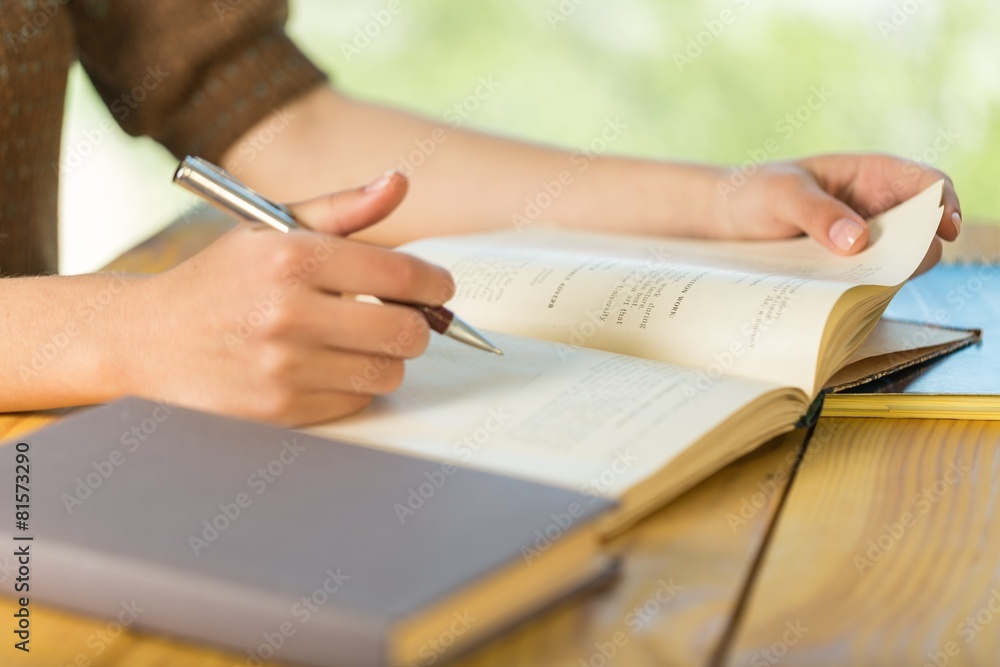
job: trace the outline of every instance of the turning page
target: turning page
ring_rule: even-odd
[[[914,198],[872,220],[870,245],[858,255],[840,257],[808,238],[763,242],[729,242],[684,240],[564,231],[551,228],[427,239],[403,246],[404,250],[450,269],[459,289],[449,306],[477,327],[670,362],[711,373],[739,375],[798,388],[811,396],[815,391],[817,362],[824,330],[833,307],[845,292],[858,285],[897,286],[908,278],[925,255],[940,220],[941,181]]]

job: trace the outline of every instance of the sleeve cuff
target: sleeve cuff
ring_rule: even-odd
[[[165,145],[175,156],[196,155],[218,162],[222,154],[262,118],[326,81],[326,75],[312,64],[279,27],[226,59],[215,60],[204,72],[196,88],[177,112],[172,123],[156,139]]]

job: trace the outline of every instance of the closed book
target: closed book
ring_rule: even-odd
[[[237,664],[256,665],[268,660],[313,665],[404,665],[438,663],[614,571],[614,564],[599,548],[593,520],[614,505],[599,497],[434,461],[349,445],[287,430],[131,398],[81,412],[0,448],[4,469],[13,471],[18,454],[30,473],[21,488],[9,483],[0,488],[2,507],[14,507],[16,493],[27,493],[30,507],[23,530],[4,523],[0,535],[8,545],[17,536],[30,552],[30,603],[43,602],[109,618],[130,612],[129,625],[229,648],[242,656]]]
[[[932,340],[958,328],[973,329],[974,339],[958,344],[962,349],[941,358],[933,358],[899,372],[886,375],[826,397],[823,410],[824,416],[839,417],[877,416],[882,417],[1000,420],[1000,294],[994,284],[1000,268],[996,264],[980,263],[941,264],[903,286],[888,308],[887,315],[897,318],[923,322],[917,330],[923,341]]]

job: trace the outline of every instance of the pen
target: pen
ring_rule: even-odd
[[[221,168],[202,158],[187,156],[179,165],[173,177],[174,181],[217,207],[242,219],[265,224],[285,234],[294,228],[307,228],[294,215],[288,207],[273,201],[254,191]],[[385,302],[414,308],[421,312],[432,330],[476,348],[498,354],[503,354],[475,329],[444,307],[380,299]]]

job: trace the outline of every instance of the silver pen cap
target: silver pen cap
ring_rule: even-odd
[[[296,221],[291,211],[286,206],[270,200],[245,186],[227,172],[213,164],[198,157],[187,156],[179,165],[173,177],[174,182],[186,188],[222,210],[236,215],[246,220],[265,224],[277,230],[285,233],[300,226]]]

